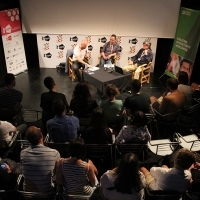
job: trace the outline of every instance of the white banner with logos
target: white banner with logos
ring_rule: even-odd
[[[66,62],[66,53],[68,49],[72,49],[78,44],[80,44],[83,39],[87,39],[88,43],[88,50],[90,59],[89,61],[92,66],[95,66],[99,63],[98,58],[100,53],[100,49],[105,43],[109,41],[110,36],[105,36],[75,35],[64,35],[38,34],[37,37],[38,50],[40,67],[43,68],[55,68],[58,64],[62,62]],[[154,55],[153,62],[154,67],[154,63],[156,54],[157,38],[150,38],[134,37],[117,36],[117,42],[120,46],[120,52],[117,58],[118,59],[117,64],[118,66],[122,67],[127,65],[128,57],[134,56],[143,46],[143,42],[146,40],[150,40],[152,45],[151,46],[152,51]]]

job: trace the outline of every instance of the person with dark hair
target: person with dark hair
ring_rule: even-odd
[[[102,176],[100,180],[102,189],[103,190],[103,194],[106,199],[113,200],[121,200],[144,199],[144,194],[145,180],[144,175],[140,172],[139,171],[139,163],[138,159],[135,154],[131,153],[124,154],[120,161],[118,167],[108,171],[104,174]]]
[[[5,82],[6,86],[2,88],[0,88],[0,108],[8,109],[10,111],[11,117],[11,118],[15,116],[18,113],[22,106],[21,104],[23,96],[22,92],[19,91],[14,89],[14,87],[16,84],[16,80],[14,74],[9,73],[5,75]],[[5,120],[7,120],[6,118]]]
[[[135,111],[132,116],[131,123],[131,125],[129,126],[123,126],[116,138],[115,141],[116,144],[125,143],[130,143],[136,141],[149,141],[151,138],[151,136],[148,129],[147,124],[147,119],[145,115],[142,111]]]
[[[188,79],[190,79],[192,71],[193,63],[194,62],[190,62],[192,61],[186,59],[182,59],[180,63],[180,67],[179,72],[182,71],[186,72],[188,75]]]
[[[167,91],[164,93],[162,97],[163,97],[161,102],[157,100],[157,98],[153,96],[151,98],[150,96],[152,107],[160,113],[164,115],[164,114],[173,113],[179,110],[184,108],[186,100],[186,99],[185,95],[181,92],[178,91],[178,80],[174,78],[169,78],[166,83],[167,87]],[[168,120],[173,120],[178,116],[174,115],[171,119],[170,116]]]
[[[21,151],[20,156],[21,163],[22,167],[22,172],[24,179],[23,187],[24,191],[31,192],[41,192],[46,194],[49,193],[49,194],[53,193],[54,189],[54,185],[52,180],[54,169],[56,162],[60,157],[60,155],[58,151],[44,146],[42,133],[40,129],[34,126],[30,126],[27,130],[26,132],[26,136],[27,140],[31,143],[31,146]]]
[[[92,144],[103,144],[112,143],[112,134],[110,129],[108,128],[106,120],[106,117],[103,111],[100,107],[98,107],[93,110],[90,120],[90,125],[88,129],[81,135],[85,142],[85,143]]]
[[[174,165],[172,168],[168,168],[168,166],[164,165],[161,166],[163,167],[152,167],[149,172],[145,167],[141,167],[140,170],[145,176],[146,180],[146,184],[148,185],[151,190],[155,190],[174,191],[184,193],[188,188],[190,181],[191,177],[191,173],[188,169],[194,164],[195,164],[195,154],[187,149],[181,148],[183,149],[178,150],[174,159]]]
[[[77,137],[77,133],[79,129],[79,122],[78,118],[72,115],[66,115],[66,107],[62,99],[60,98],[55,98],[52,105],[53,111],[55,112],[56,116],[52,119],[48,120],[46,124],[47,130],[53,142],[68,142],[72,139],[76,138]]]
[[[89,194],[93,191],[94,187],[98,182],[96,178],[97,172],[97,170],[93,163],[89,160],[88,162],[83,161],[84,158],[86,153],[86,147],[83,140],[81,138],[77,138],[75,139],[70,141],[68,149],[68,152],[70,157],[68,158],[60,158],[56,165],[56,181],[58,185],[64,185],[64,187],[66,194]]]
[[[128,66],[123,67],[123,69],[124,71],[133,72],[133,79],[139,79],[140,74],[142,70],[141,65],[146,64],[147,64],[153,60],[153,54],[151,48],[151,42],[147,40],[146,39],[143,43],[143,48],[140,49],[136,55],[130,58],[129,58],[128,62]]]
[[[113,60],[116,55],[117,55],[120,50],[120,47],[116,41],[116,35],[114,34],[113,33],[110,37],[110,41],[106,43],[105,44],[102,49],[101,52],[101,66],[105,65],[103,64],[108,64],[113,63]]]
[[[186,100],[185,107],[187,107],[191,106],[192,102],[192,90],[191,86],[188,85],[189,80],[188,78],[188,74],[184,71],[179,71],[178,76],[178,80],[179,84],[178,87],[178,91],[184,93],[186,97]]]
[[[132,96],[125,99],[124,106],[126,110],[126,113],[128,116],[134,113],[134,112],[139,110],[144,112],[145,113],[150,113],[150,99],[148,95],[141,93],[140,94],[141,85],[140,81],[136,79],[133,79],[131,83],[131,90]]]
[[[67,114],[69,112],[69,108],[65,95],[61,93],[56,92],[56,85],[54,79],[51,77],[49,76],[44,79],[44,84],[47,89],[49,89],[49,92],[42,93],[41,97],[40,106],[42,109],[42,116],[43,130],[43,134],[46,135],[47,133],[46,126],[46,122],[50,119],[51,119],[55,116],[55,112],[52,109],[52,104],[54,99],[56,98],[60,98],[63,100],[65,107],[66,105],[66,110]]]
[[[119,95],[119,91],[117,87],[115,85],[111,84],[110,84],[106,86],[105,91],[108,98],[102,101],[100,105],[100,106],[104,112],[106,116],[113,115],[117,115],[122,113],[123,105],[123,104],[122,100],[118,100],[117,101],[116,96]]]
[[[86,82],[79,82],[76,86],[73,92],[73,95],[70,104],[70,110],[74,112],[75,115],[79,118],[85,118],[90,117],[91,114],[93,110],[97,107],[98,107],[96,100],[91,96],[88,85]]]

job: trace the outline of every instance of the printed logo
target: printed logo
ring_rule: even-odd
[[[43,39],[41,40],[50,41],[50,37],[48,35],[41,38]]]
[[[88,59],[91,59],[91,53],[93,53],[89,51],[88,53],[87,51],[87,55]]]
[[[76,46],[78,44],[74,44],[70,46],[72,47],[72,51]]]
[[[129,39],[129,43],[133,44],[137,44],[138,40],[135,38],[133,39]]]
[[[116,38],[116,42],[119,44],[121,44],[121,36],[117,36]]]
[[[86,39],[88,43],[91,43],[91,36],[87,36]]]
[[[7,37],[6,38],[7,41],[11,41],[12,40],[12,36],[10,35]]]
[[[120,45],[119,52],[122,52],[123,49]]]
[[[70,41],[77,42],[78,41],[78,37],[76,36],[72,37],[70,37]]]
[[[57,36],[57,42],[62,42],[63,40],[62,35],[60,34],[58,35]]]
[[[129,50],[129,52],[130,54],[135,52],[136,50],[135,46],[131,46]]]
[[[50,58],[52,57],[52,54],[50,53],[48,53],[43,55],[45,56],[43,57]]]
[[[106,43],[107,41],[107,40],[104,36],[103,38],[99,38],[98,41],[99,42]]]
[[[61,58],[63,58],[63,51],[59,51],[58,53],[58,57]]]
[[[43,44],[44,46],[44,50],[49,50],[49,43],[45,43]]]
[[[93,50],[93,46],[91,45],[89,45],[88,48],[89,51],[92,51]]]
[[[3,31],[4,35],[6,33],[11,33],[12,32],[12,28],[11,25],[8,24],[4,29],[3,27]]]
[[[61,45],[58,45],[57,44],[56,49],[64,50],[65,47],[62,43]]]

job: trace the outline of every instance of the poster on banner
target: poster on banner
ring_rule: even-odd
[[[37,41],[39,58],[40,68],[55,68],[58,64],[62,62],[66,62],[66,53],[68,49],[74,49],[75,46],[80,44],[83,39],[87,39],[88,43],[88,47],[89,63],[93,66],[98,66],[100,59],[100,51],[103,46],[110,40],[110,35],[101,35],[97,36],[87,35],[65,35],[37,34]],[[143,46],[143,42],[146,40],[150,40],[152,45],[151,46],[152,51],[154,55],[153,62],[153,66],[155,59],[157,42],[157,38],[131,37],[117,36],[116,40],[120,47],[120,51],[117,57],[117,65],[121,67],[128,65],[128,57],[134,56]]]
[[[181,71],[184,71],[188,74],[189,80],[192,74],[193,66],[200,39],[200,11],[188,9],[188,8],[181,7],[179,17],[176,33],[172,49],[168,63],[165,72],[168,76],[176,78],[180,70]]]
[[[2,39],[3,43],[4,53],[6,63],[7,73],[12,73],[15,75],[24,71],[27,69],[26,57],[25,56],[24,45],[22,35],[20,19],[19,11],[18,7],[14,9],[0,11],[0,23]]]

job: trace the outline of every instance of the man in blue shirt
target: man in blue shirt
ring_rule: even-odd
[[[53,142],[68,142],[71,140],[76,138],[77,136],[77,132],[79,129],[79,122],[78,118],[74,116],[66,115],[66,107],[62,99],[58,98],[55,98],[52,105],[54,111],[56,114],[56,116],[52,119],[48,120],[46,124],[47,130]]]

